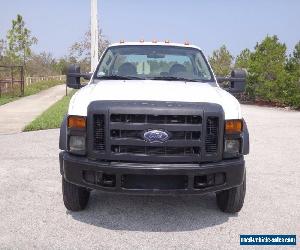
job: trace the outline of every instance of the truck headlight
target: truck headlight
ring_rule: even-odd
[[[86,117],[82,116],[79,116],[72,115],[68,116],[67,124],[68,134],[68,151],[71,153],[79,155],[85,155],[86,153],[86,131],[87,121]]]
[[[239,154],[240,148],[240,140],[238,139],[225,139],[224,148],[224,153],[231,154]]]
[[[71,152],[85,152],[86,146],[86,140],[85,136],[79,136],[71,135],[69,138],[69,148]]]

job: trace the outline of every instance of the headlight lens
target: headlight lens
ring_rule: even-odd
[[[236,139],[238,140],[230,139],[226,139],[225,142],[224,149],[224,153],[233,154],[239,154],[240,148],[240,140]]]
[[[69,148],[71,152],[85,151],[86,144],[85,141],[86,141],[84,136],[70,136],[69,141]]]

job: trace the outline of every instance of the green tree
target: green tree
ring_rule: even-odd
[[[27,74],[31,76],[46,76],[59,74],[55,71],[54,67],[56,63],[56,61],[51,54],[46,52],[43,52],[38,54],[32,53],[32,54],[27,60]]]
[[[287,71],[291,73],[291,74],[295,74],[300,77],[300,40],[295,46],[294,50],[292,55],[290,55],[286,66]]]
[[[5,48],[5,43],[4,39],[0,39],[0,62],[1,62],[4,56]]]
[[[214,50],[212,55],[213,56],[209,57],[209,61],[216,75],[221,76],[227,76],[230,74],[232,67],[233,60],[234,58],[227,49],[225,45],[222,45],[218,50]]]
[[[289,76],[289,81],[286,82],[290,85],[288,85],[288,90],[286,96],[288,97],[286,97],[288,104],[296,107],[300,107],[300,40],[295,46],[294,50],[292,55],[290,55],[286,65],[286,71],[288,72]]]
[[[242,50],[240,54],[236,57],[235,64],[235,68],[249,69],[247,68],[249,68],[251,52],[247,47],[246,49]]]
[[[22,16],[18,14],[15,20],[12,20],[12,26],[7,35],[7,41],[8,45],[7,54],[10,59],[11,63],[23,63],[24,66],[26,66],[26,61],[27,57],[31,55],[31,46],[37,43],[37,38],[32,36],[30,30],[25,27],[25,23]]]
[[[57,60],[53,67],[54,67],[54,69],[58,74],[63,75],[67,73],[67,68],[69,64],[71,64],[67,58],[61,58]]]
[[[286,45],[279,42],[278,36],[267,36],[262,42],[257,44],[254,51],[250,57],[249,69],[248,85],[247,89],[249,94],[254,97],[269,101],[278,101],[282,93],[282,88],[284,83],[287,76],[285,71],[286,55]]]

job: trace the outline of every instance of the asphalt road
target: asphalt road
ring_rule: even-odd
[[[7,249],[140,249],[239,249],[239,234],[295,234],[300,235],[300,129],[300,112],[296,112],[264,107],[243,106],[244,115],[247,120],[251,136],[251,154],[246,157],[247,167],[247,192],[244,207],[238,215],[231,215],[220,212],[215,203],[215,195],[183,197],[153,197],[110,195],[93,191],[87,210],[75,213],[66,211],[62,199],[58,159],[58,130],[52,130],[0,136],[0,249]]]

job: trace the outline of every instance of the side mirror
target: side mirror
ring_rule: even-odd
[[[229,92],[234,93],[242,93],[245,91],[246,79],[247,74],[245,70],[241,69],[236,69],[231,72],[231,76],[229,77],[217,77],[217,81],[220,83],[225,82],[229,82],[229,86],[225,88],[224,89]]]
[[[72,64],[74,65],[69,65],[68,68],[66,77],[66,81],[67,87],[75,89],[79,89],[84,86],[82,84],[81,86],[80,79],[82,77],[86,80],[90,80],[92,76],[92,73],[80,73],[80,67],[81,66],[77,65]]]

